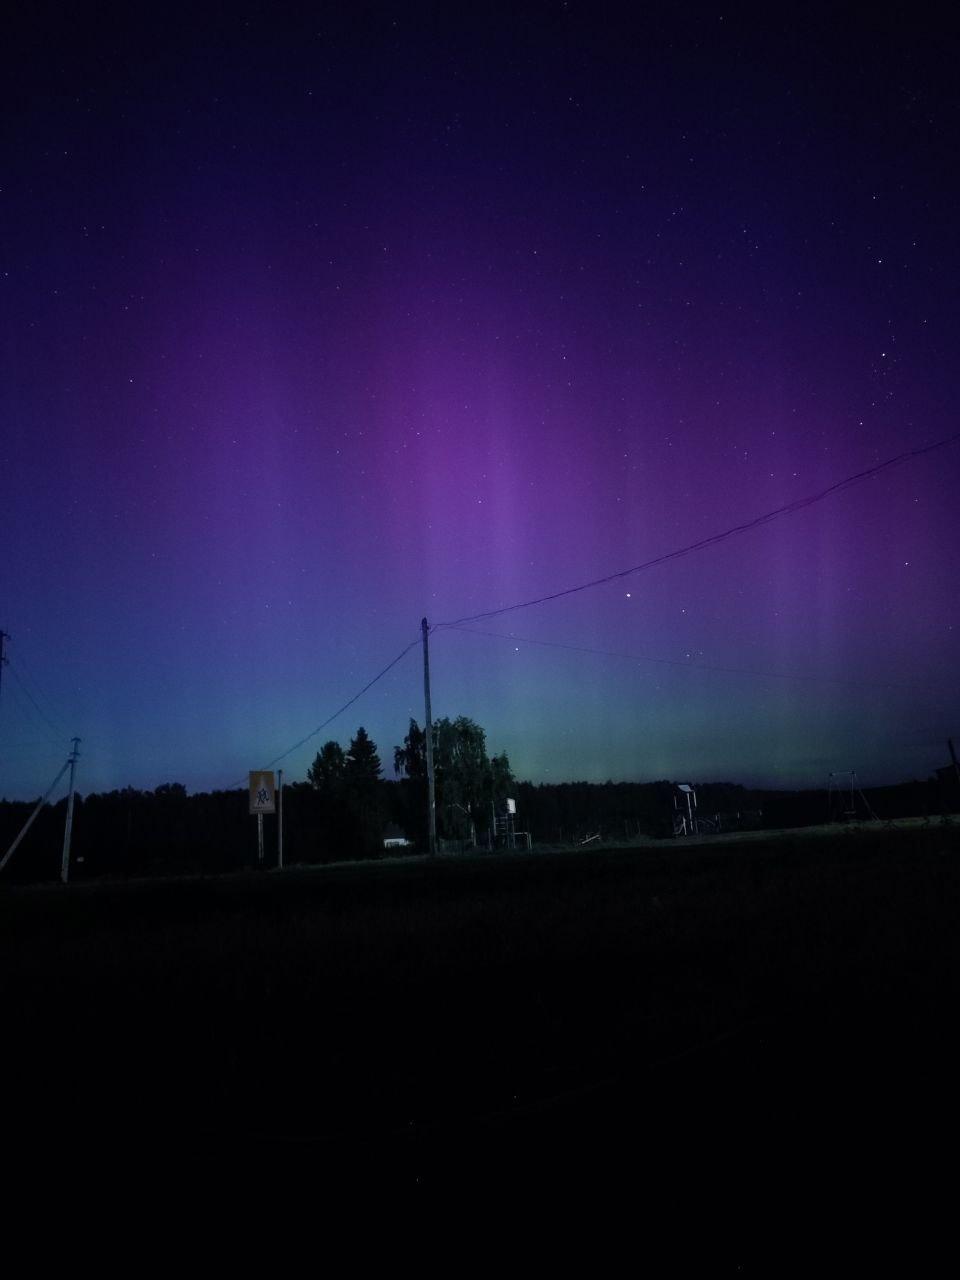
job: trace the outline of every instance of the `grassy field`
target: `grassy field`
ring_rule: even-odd
[[[960,979],[960,827],[913,824],[575,852],[396,860],[204,879],[13,888],[0,890],[0,969],[7,1040],[0,1083],[10,1106],[6,1136],[27,1145],[98,1142],[138,1153],[237,1153],[279,1163],[305,1160],[332,1179],[428,1192],[451,1185],[524,1190],[626,1177],[648,1201],[675,1190],[692,1203],[721,1205],[728,1225],[747,1202],[773,1213],[785,1194],[822,1200],[925,1171],[934,1145],[954,1146],[957,1056],[953,1030]]]

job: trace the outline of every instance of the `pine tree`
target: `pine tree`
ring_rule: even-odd
[[[334,860],[349,856],[353,825],[347,802],[345,776],[346,763],[343,748],[334,740],[325,743],[316,756],[307,773],[309,783],[316,795],[316,802],[309,807],[314,816],[316,836],[318,840],[317,852],[322,860]]]
[[[307,775],[309,782],[314,789],[329,794],[338,790],[344,781],[346,765],[345,755],[340,744],[332,740],[325,743],[309,768]]]
[[[394,770],[399,779],[424,779],[426,775],[425,730],[420,728],[416,720],[411,718],[409,724],[409,729],[402,745],[394,748]]]
[[[376,856],[383,851],[383,827],[385,819],[385,800],[381,778],[381,765],[376,745],[361,725],[352,741],[346,756],[344,773],[349,805],[355,824],[357,851],[361,856]]]
[[[349,783],[377,782],[381,775],[381,765],[376,745],[361,725],[351,743],[345,760],[345,776]]]

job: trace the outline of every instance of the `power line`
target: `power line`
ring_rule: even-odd
[[[28,703],[21,698],[21,689],[24,694],[29,693],[18,678],[17,685],[8,685],[8,692],[12,695],[16,706],[34,724],[36,728],[51,744],[56,746],[57,750],[62,750],[62,734],[39,710],[34,702]],[[17,677],[17,672],[11,667],[13,674]]]
[[[623,570],[539,597],[449,621],[434,624],[431,630],[458,627],[462,624],[481,621],[565,597],[599,586],[607,584],[719,543],[729,538],[761,526],[785,515],[794,513],[821,501],[829,496],[902,463],[930,453],[960,440],[960,431],[934,443],[901,453],[874,466],[849,476],[812,495],[791,502],[750,520]]]
[[[33,670],[25,660],[21,649],[15,646],[16,662],[22,676],[27,679],[42,702],[47,706],[54,718],[62,727],[65,718],[62,714],[63,708],[55,699],[51,699],[37,678]]]
[[[732,667],[606,650],[560,642],[490,632],[452,624],[447,628],[465,633],[495,638],[511,642],[542,646],[593,655],[625,659],[633,661],[745,676],[825,683],[872,689],[896,690],[912,692],[939,692],[928,687],[869,681],[854,681],[836,677]]]
[[[10,670],[21,689],[37,713],[46,724],[56,733],[61,733],[63,726],[52,721],[45,713],[39,705],[21,676],[17,666],[10,662]]]
[[[307,743],[347,710],[407,655],[410,651],[421,643],[421,636],[419,635],[409,644],[360,690],[322,723],[297,742],[263,766],[264,770],[270,769],[284,759]],[[241,778],[224,789],[229,790],[245,784],[246,778]]]

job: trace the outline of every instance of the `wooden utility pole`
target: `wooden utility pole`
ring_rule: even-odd
[[[428,638],[429,626],[425,616],[421,621],[424,667],[425,730],[425,746],[428,790],[428,852],[431,857],[436,855],[437,849],[435,801],[435,780],[433,750]]]

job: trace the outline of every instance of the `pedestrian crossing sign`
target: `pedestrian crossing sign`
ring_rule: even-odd
[[[275,780],[273,771],[249,771],[249,814],[275,813]]]

